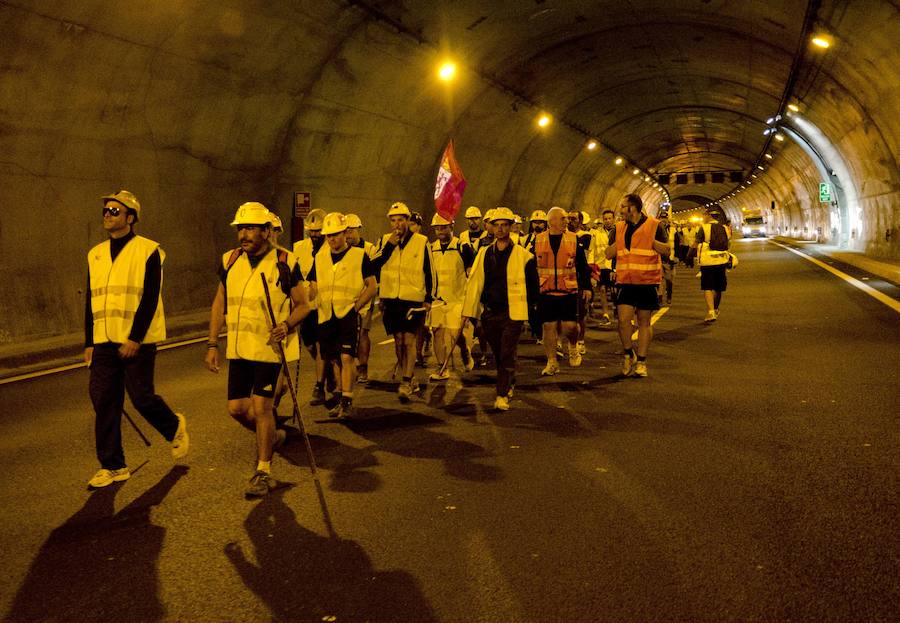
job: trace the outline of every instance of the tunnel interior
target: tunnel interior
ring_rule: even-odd
[[[610,2],[524,0],[492,2],[306,1],[271,3],[242,0],[211,4],[194,0],[139,4],[90,1],[53,3],[1,1],[3,76],[0,174],[3,192],[0,232],[3,245],[0,345],[78,334],[83,321],[86,251],[103,239],[99,197],[124,187],[134,192],[145,206],[138,232],[161,242],[166,252],[166,311],[171,315],[207,309],[215,287],[216,259],[235,242],[229,223],[239,203],[255,199],[290,220],[296,192],[310,192],[312,208],[360,214],[370,241],[384,232],[389,203],[401,199],[430,218],[435,176],[441,154],[450,138],[468,182],[463,205],[509,206],[522,215],[558,204],[598,214],[628,193],[639,193],[653,215],[660,204],[670,200],[676,220],[717,210],[734,225],[750,214],[764,217],[771,233],[834,244],[882,258],[899,259],[900,129],[895,112],[900,109],[900,9],[894,2],[831,0],[738,3],[713,0]],[[436,69],[450,59],[459,69],[452,81],[441,81]],[[837,189],[832,200],[819,201],[822,181]],[[541,113],[553,119],[545,128],[535,122]]]

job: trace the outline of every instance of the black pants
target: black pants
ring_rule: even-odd
[[[96,413],[95,434],[97,457],[102,467],[111,470],[126,467],[121,438],[121,421],[126,387],[133,404],[139,413],[168,441],[172,440],[177,430],[178,421],[174,413],[154,390],[154,367],[157,348],[155,344],[141,345],[136,356],[127,361],[120,358],[118,352],[119,344],[104,343],[95,346],[90,370],[89,393]]]
[[[518,342],[523,328],[523,321],[517,321],[511,320],[507,311],[497,312],[485,310],[481,317],[484,334],[494,355],[497,371],[497,396],[507,396],[511,387],[515,385],[515,371]]]

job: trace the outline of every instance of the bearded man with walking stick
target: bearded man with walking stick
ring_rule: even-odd
[[[291,253],[275,247],[269,240],[271,229],[269,212],[261,203],[251,202],[240,206],[232,223],[237,229],[239,247],[223,254],[219,271],[220,282],[212,306],[207,346],[206,367],[215,374],[219,371],[218,338],[223,322],[227,321],[228,399],[228,413],[242,425],[255,433],[257,449],[257,467],[244,494],[248,498],[261,498],[278,485],[271,475],[271,464],[274,449],[286,440],[284,429],[277,429],[273,413],[273,401],[277,380],[282,367],[282,354],[287,362],[299,359],[299,345],[295,330],[310,310],[297,258]],[[274,322],[268,314],[267,288],[270,297]],[[265,275],[265,288],[259,275]]]

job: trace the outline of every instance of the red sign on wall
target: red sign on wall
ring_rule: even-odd
[[[300,218],[305,218],[309,214],[311,206],[311,192],[294,192],[294,216]]]

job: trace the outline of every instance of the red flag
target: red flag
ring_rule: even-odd
[[[453,221],[461,205],[463,193],[467,183],[455,157],[453,142],[451,139],[444,151],[437,175],[434,197],[437,215],[438,214],[449,221]]]

